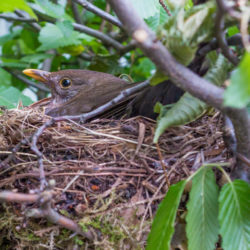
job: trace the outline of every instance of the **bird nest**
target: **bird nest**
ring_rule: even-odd
[[[217,112],[212,115],[207,115],[188,125],[168,129],[160,138],[158,145],[153,144],[153,139],[155,128],[155,122],[142,117],[116,120],[110,119],[96,119],[84,124],[67,121],[59,122],[46,129],[39,138],[37,145],[42,154],[45,174],[46,178],[55,180],[53,207],[58,212],[87,227],[91,226],[98,235],[94,243],[88,243],[92,248],[111,249],[124,249],[129,246],[134,249],[143,247],[154,215],[159,203],[167,192],[169,184],[173,184],[189,176],[205,162],[225,162],[229,160],[229,155],[224,145],[222,137],[222,120],[220,114]],[[0,117],[0,160],[2,161],[0,171],[0,189],[26,193],[36,190],[39,186],[39,171],[36,154],[32,151],[30,145],[25,139],[33,135],[41,125],[50,118],[37,109],[29,109],[19,110],[4,110]],[[1,216],[0,229],[0,246],[10,245],[15,248],[28,246],[33,249],[44,247],[51,249],[61,249],[67,246],[72,250],[75,245],[82,246],[84,239],[80,236],[69,237],[73,233],[62,229],[55,225],[49,224],[44,220],[26,220],[22,213],[34,204],[22,205],[14,203],[7,205],[0,205]]]

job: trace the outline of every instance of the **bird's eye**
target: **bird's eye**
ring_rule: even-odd
[[[66,89],[70,87],[72,83],[70,79],[66,78],[64,78],[60,80],[60,84],[63,89]]]

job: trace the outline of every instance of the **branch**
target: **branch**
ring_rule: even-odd
[[[172,81],[179,87],[212,106],[227,114],[232,121],[235,129],[237,141],[237,152],[249,158],[250,158],[250,119],[246,109],[227,108],[223,107],[223,96],[224,90],[216,86],[194,73],[184,66],[180,64],[175,60],[167,49],[159,40],[158,42],[156,35],[148,27],[131,6],[128,0],[109,0],[110,3],[113,9],[123,24],[127,31],[137,42],[142,51],[151,59],[162,72],[170,76]],[[240,129],[236,127],[240,125]],[[243,130],[240,133],[239,129]],[[243,138],[242,134],[246,135]]]
[[[79,225],[72,220],[57,213],[51,206],[51,205],[53,198],[53,190],[47,190],[39,194],[29,194],[10,192],[12,191],[6,191],[0,192],[0,202],[7,202],[30,203],[39,203],[40,207],[38,209],[36,208],[31,209],[26,212],[26,216],[29,217],[41,218],[45,218],[49,221],[62,227],[70,230],[78,234],[83,236],[89,240],[93,240],[93,236],[91,232],[90,231],[86,232],[83,232]]]
[[[35,30],[40,31],[41,29],[40,25],[34,22],[35,23],[32,22],[28,24],[33,27]],[[26,14],[19,10],[16,10],[15,12],[18,16],[23,18],[27,18],[26,15]]]
[[[79,12],[78,7],[75,1],[73,1],[71,2],[73,14],[75,19],[77,23],[82,24],[83,24],[81,17]]]
[[[44,85],[40,83],[36,83],[28,79],[20,74],[17,73],[13,71],[8,68],[4,67],[1,67],[8,72],[16,78],[22,81],[28,85],[34,87],[38,89],[46,92],[50,92],[50,90]]]
[[[8,21],[19,21],[21,22],[32,23],[37,21],[35,19],[23,17],[11,16],[4,14],[0,14],[0,18],[4,19]]]
[[[215,27],[216,37],[219,45],[221,49],[224,56],[231,62],[235,65],[237,65],[239,62],[238,58],[234,55],[232,51],[228,46],[224,31],[224,16],[225,12],[224,11],[220,6],[221,0],[216,0],[218,7],[216,15],[215,23]]]
[[[84,25],[79,24],[77,23],[73,23],[73,26],[75,30],[85,33],[91,36],[95,37],[99,39],[103,42],[107,44],[112,46],[113,47],[117,50],[121,50],[125,47],[124,46],[109,36],[97,30],[95,30]]]
[[[164,4],[163,0],[159,0],[159,2],[162,6],[165,11],[168,15],[169,16],[171,16],[171,12],[170,11],[167,7],[165,3]]]
[[[203,56],[204,56],[209,52],[218,48],[219,46],[217,39],[213,39],[212,41],[204,46],[198,51],[198,55]],[[227,44],[230,46],[243,46],[242,37],[240,34],[237,34],[232,36],[228,38],[227,39]],[[249,42],[250,40],[250,36],[248,36]]]
[[[222,109],[223,97],[223,89],[219,88],[208,81],[200,77],[184,66],[177,62],[175,60],[170,53],[157,38],[155,34],[150,30],[143,20],[139,17],[137,13],[131,6],[128,1],[116,0],[110,0],[111,5],[118,16],[126,28],[129,34],[136,40],[138,45],[142,50],[156,65],[161,71],[167,75],[169,75],[176,85],[195,96],[199,98],[203,101],[219,109]]]
[[[93,13],[97,15],[111,23],[120,28],[123,29],[123,27],[121,23],[118,19],[106,12],[100,9],[91,3],[85,0],[73,0],[73,1],[78,3],[79,4],[84,8]]]

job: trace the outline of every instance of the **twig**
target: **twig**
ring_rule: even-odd
[[[115,106],[115,105],[124,100],[129,96],[141,90],[147,86],[148,86],[150,82],[151,81],[147,80],[145,81],[123,91],[116,97],[110,101],[103,105],[88,113],[83,114],[74,116],[66,116],[56,117],[55,116],[54,121],[71,120],[80,120],[83,122],[100,114]]]
[[[165,10],[169,17],[170,15],[171,17],[171,12],[170,11],[167,7],[163,1],[164,0],[159,0],[159,2],[162,6],[164,10]]]
[[[53,190],[49,190],[45,191],[40,194],[29,194],[17,193],[9,191],[6,191],[0,192],[0,201],[3,202],[7,202],[30,203],[40,203],[40,207],[37,209],[31,209],[26,212],[26,216],[28,217],[41,218],[45,218],[49,221],[53,223],[63,227],[83,236],[89,240],[93,240],[93,236],[91,232],[90,231],[86,232],[83,232],[81,228],[72,220],[59,214],[53,208],[52,210],[51,204],[53,197]]]
[[[224,56],[231,62],[235,65],[237,65],[239,61],[237,57],[233,54],[232,50],[228,47],[227,41],[225,37],[224,28],[224,15],[225,13],[223,9],[221,8],[220,7],[222,1],[220,0],[216,0],[218,7],[216,15],[215,24],[216,37],[219,45],[221,49]]]
[[[13,158],[17,152],[18,152],[22,145],[27,144],[27,143],[30,139],[31,138],[30,136],[27,140],[27,138],[23,139],[11,150],[12,152],[13,153],[9,155],[6,159],[1,162],[0,163],[0,168],[5,168],[9,165],[8,164]]]
[[[42,135],[43,131],[54,123],[54,119],[52,117],[51,119],[44,123],[35,133],[32,137],[31,148],[32,151],[36,154],[38,158],[38,162],[40,175],[40,190],[42,191],[47,184],[47,182],[45,176],[43,163],[43,159],[42,158],[43,154],[39,150],[37,146],[37,143],[40,136]]]
[[[204,56],[209,52],[218,48],[219,46],[217,39],[213,39],[211,42],[201,48],[198,52],[198,53],[200,56]],[[232,36],[228,38],[227,39],[227,44],[230,46],[243,46],[242,40],[242,36],[239,34],[237,34]],[[250,40],[250,36],[248,36],[249,41]]]
[[[40,31],[41,29],[40,25],[34,22],[35,23],[32,22],[28,24],[35,29],[35,30]],[[22,11],[18,10],[15,11],[15,12],[19,17],[23,17],[26,18],[26,16]]]
[[[50,71],[51,69],[51,65],[54,57],[56,53],[56,50],[52,50],[54,49],[46,51],[46,55],[47,54],[53,55],[49,58],[45,59],[42,66],[42,70],[46,71]]]
[[[73,0],[73,1],[78,3],[79,4],[84,8],[93,13],[97,15],[111,23],[117,26],[122,29],[123,29],[123,27],[121,23],[118,19],[106,12],[100,9],[91,3],[85,0]]]
[[[124,46],[109,36],[97,30],[95,30],[84,25],[82,25],[77,23],[73,23],[73,26],[75,30],[82,32],[91,36],[95,37],[99,39],[103,42],[107,44],[112,46],[113,47],[118,50],[122,50],[124,47]]]
[[[12,75],[16,78],[22,81],[28,85],[36,88],[46,92],[50,92],[50,91],[47,87],[40,83],[36,83],[28,79],[20,74],[17,73],[13,71],[6,67],[3,67],[3,69],[10,73]]]
[[[224,0],[216,0],[219,10],[220,9],[224,12],[228,13],[230,16],[240,21],[241,19],[241,13],[235,10],[234,10],[233,6],[229,6],[226,4]]]
[[[158,154],[159,156],[160,161],[162,168],[164,172],[165,177],[167,185],[168,185],[168,189],[170,186],[170,184],[166,169],[166,168],[163,157],[162,158],[162,154],[158,143],[156,145]]]
[[[81,17],[79,12],[78,7],[75,1],[73,1],[71,2],[73,14],[75,19],[77,23],[82,24],[83,24]]]
[[[22,22],[29,23],[37,22],[35,19],[23,17],[11,16],[4,14],[0,14],[0,18],[4,19],[8,21],[18,21]]]
[[[151,59],[162,72],[170,76],[172,81],[178,86],[201,100],[225,113],[231,119],[235,129],[238,146],[237,147],[237,152],[240,153],[250,159],[250,120],[248,117],[248,113],[246,109],[235,109],[237,108],[227,109],[223,107],[223,96],[224,90],[214,85],[205,79],[197,75],[184,66],[176,62],[168,50],[156,37],[155,33],[149,29],[145,22],[143,21],[131,6],[128,1],[116,0],[109,0],[113,9],[128,32],[137,42],[142,51]]]
[[[121,92],[122,93],[109,102],[92,111],[91,112],[80,115],[74,116],[63,116],[52,118],[44,123],[34,134],[32,137],[31,148],[32,151],[37,155],[40,175],[40,190],[43,190],[44,188],[47,184],[44,171],[43,160],[42,158],[43,154],[39,150],[37,146],[37,143],[39,138],[46,129],[51,126],[56,122],[68,120],[76,120],[85,121],[102,113],[128,97],[128,96],[133,94],[145,87],[149,85],[149,80],[146,81],[141,83],[137,85],[127,89]]]

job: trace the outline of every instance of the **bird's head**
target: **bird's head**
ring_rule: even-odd
[[[84,86],[90,82],[86,80],[86,77],[87,71],[81,70],[63,70],[56,72],[49,72],[41,70],[35,69],[27,69],[23,71],[23,73],[41,82],[42,82],[50,88],[52,96],[53,102],[57,104],[58,105],[60,105],[66,102],[75,96],[81,91]]]

